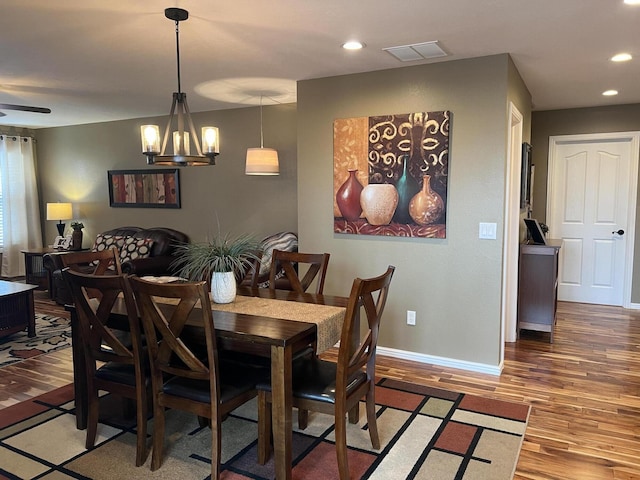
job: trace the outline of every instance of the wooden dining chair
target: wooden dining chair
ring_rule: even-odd
[[[177,284],[161,284],[130,277],[130,281],[141,316],[147,342],[150,362],[154,412],[153,448],[151,470],[157,470],[162,465],[166,408],[183,410],[209,419],[212,432],[211,465],[211,479],[218,479],[220,472],[221,440],[221,422],[229,412],[256,396],[256,383],[261,375],[266,376],[267,372],[258,368],[247,367],[237,364],[219,365],[213,316],[206,282],[192,282]],[[199,333],[189,335],[189,328],[185,328],[187,321]],[[201,358],[199,353],[206,346],[206,358]]]
[[[120,258],[118,249],[115,246],[111,248],[99,251],[86,251],[70,252],[60,255],[60,259],[64,269],[66,267],[72,270],[87,274],[98,275],[118,275],[122,273]],[[101,294],[97,291],[88,290],[89,297],[95,297]]]
[[[269,288],[286,288],[301,293],[305,293],[309,288],[316,277],[318,277],[315,292],[317,294],[322,294],[330,256],[329,253],[318,254],[310,253],[293,252],[274,249],[272,255],[272,261],[270,273]],[[298,409],[298,423],[301,428],[306,428],[308,421],[308,411],[304,409]],[[315,343],[297,353],[297,356],[304,357],[311,355],[316,355]],[[279,272],[283,272],[285,278],[289,283],[285,286],[281,281],[278,285],[275,280]],[[299,277],[300,265],[308,265],[308,269],[302,278]]]
[[[273,289],[276,285],[276,278],[279,272],[283,272],[290,285],[290,289],[299,293],[305,293],[317,276],[315,294],[322,294],[330,255],[329,253],[318,254],[310,253],[293,252],[278,250],[273,250],[269,282],[269,288]],[[308,265],[308,269],[301,279],[298,274],[301,264]]]
[[[67,252],[59,257],[64,267],[68,267],[72,270],[88,273],[95,275],[116,274],[122,274],[119,252],[115,246],[111,248],[99,251],[87,251]]]
[[[349,479],[346,437],[346,418],[349,411],[359,402],[362,397],[366,397],[366,411],[369,434],[373,448],[379,449],[380,445],[375,412],[375,365],[376,351],[380,321],[386,302],[389,288],[395,267],[390,265],[385,273],[377,277],[366,279],[356,278],[353,283],[342,329],[337,363],[323,360],[315,356],[294,359],[292,370],[293,405],[301,409],[315,411],[335,415],[335,431],[338,466],[341,480]],[[258,439],[258,460],[262,465],[267,461],[270,451],[271,386],[269,382],[258,383],[259,434]],[[360,335],[359,326],[361,309],[367,321],[367,327]]]
[[[88,403],[86,449],[94,447],[97,430],[99,410],[99,390],[107,391],[135,401],[137,438],[136,447],[136,466],[142,465],[147,458],[146,438],[150,384],[148,374],[148,361],[142,345],[141,328],[133,295],[124,275],[94,275],[77,272],[66,267],[61,271],[73,297],[84,353]],[[109,316],[115,302],[119,300],[119,296],[124,299],[128,317],[128,325],[124,328],[130,332],[124,335],[122,330],[116,331],[108,326]]]

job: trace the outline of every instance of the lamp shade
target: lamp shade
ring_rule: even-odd
[[[59,203],[47,203],[47,220],[68,220],[73,218],[72,211],[72,203]]]
[[[246,156],[245,175],[279,175],[279,167],[278,154],[276,150],[271,148],[248,148]]]

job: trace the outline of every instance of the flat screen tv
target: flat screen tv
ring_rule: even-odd
[[[528,230],[531,243],[537,244],[546,245],[546,240],[543,232],[541,227],[539,223],[536,219],[523,219],[526,225]]]

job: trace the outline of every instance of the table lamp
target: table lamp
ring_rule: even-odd
[[[65,223],[62,222],[62,220],[68,220],[72,218],[72,203],[62,203],[58,202],[56,203],[47,203],[47,220],[58,220],[59,222],[56,226],[58,230],[59,236],[64,236]]]

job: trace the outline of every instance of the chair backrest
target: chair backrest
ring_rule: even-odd
[[[386,302],[390,284],[395,268],[390,265],[385,273],[377,277],[365,279],[356,278],[353,283],[345,315],[341,336],[338,358],[336,385],[336,395],[345,390],[349,380],[356,372],[366,366],[367,374],[373,377],[375,369],[375,358],[380,322]],[[364,311],[367,322],[367,329],[357,329],[361,320],[361,311]]]
[[[198,380],[206,380],[211,382],[211,398],[219,398],[219,383],[217,353],[212,311],[209,295],[205,282],[169,283],[164,284],[146,281],[133,276],[129,278],[141,317],[146,338],[149,355],[153,388],[156,393],[160,391],[164,373],[175,376]],[[204,329],[204,338],[198,339],[206,345],[207,361],[202,361],[194,352],[192,346],[196,343],[193,338],[184,338],[187,321]]]
[[[283,271],[285,276],[291,285],[291,290],[301,293],[305,293],[313,281],[318,276],[315,293],[322,295],[330,254],[326,253],[318,254],[309,253],[291,252],[279,250],[274,250],[272,256],[272,261],[270,273],[269,288],[275,288],[276,282],[276,275],[278,271]],[[299,277],[298,272],[300,268],[300,264],[305,264],[309,266],[303,278]]]
[[[144,358],[142,346],[140,321],[138,317],[134,298],[129,285],[124,275],[92,275],[74,271],[67,267],[61,271],[71,291],[86,357],[92,360],[87,362],[87,367],[94,371],[96,367],[95,361],[108,362],[117,362],[136,366],[136,374],[142,375],[142,371],[137,371],[143,364]],[[128,327],[131,342],[127,341],[108,325],[111,312],[116,302],[124,302],[128,318]],[[94,298],[92,292],[99,292],[98,298]]]
[[[119,253],[116,247],[112,247],[101,251],[89,251],[69,252],[61,255],[60,259],[64,267],[68,267],[72,270],[78,271],[81,267],[91,266],[93,269],[90,273],[97,275],[102,275],[109,273],[121,274],[122,272]]]

